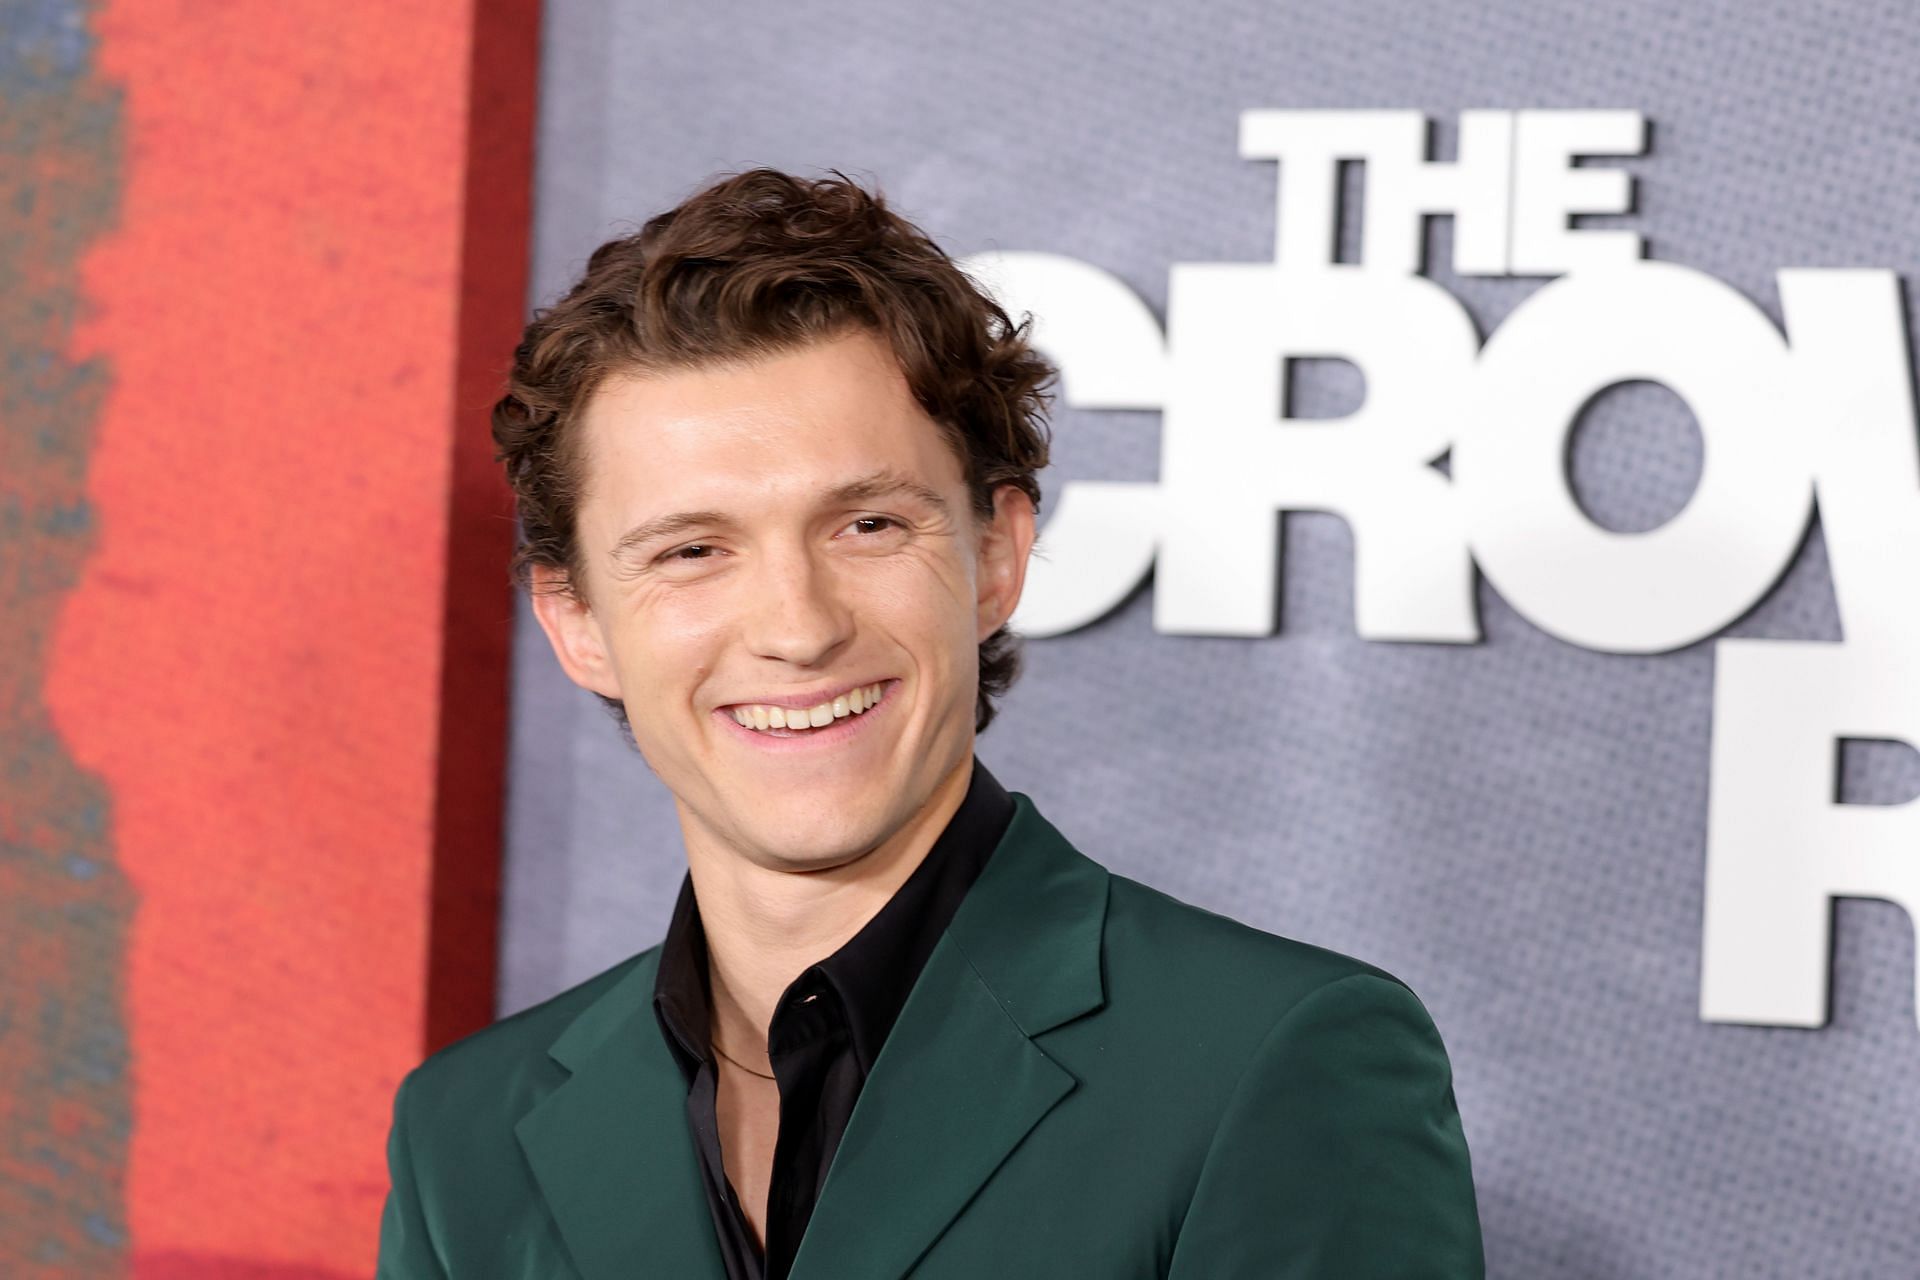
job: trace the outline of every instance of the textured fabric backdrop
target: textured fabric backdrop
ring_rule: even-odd
[[[1266,640],[1160,636],[1150,628],[1151,585],[1089,629],[1028,645],[1029,667],[979,754],[1095,858],[1166,891],[1265,928],[1357,954],[1403,975],[1428,1003],[1452,1050],[1494,1276],[1540,1280],[1673,1276],[1912,1276],[1920,1273],[1913,1198],[1920,1179],[1920,1090],[1910,922],[1884,902],[1840,905],[1832,1023],[1819,1032],[1707,1025],[1697,1019],[1713,644],[1648,658],[1593,654],[1541,634],[1482,583],[1480,645],[1370,644],[1353,634],[1351,537],[1336,517],[1287,516],[1281,631]],[[1063,252],[1118,274],[1163,314],[1171,263],[1271,259],[1275,167],[1237,158],[1239,112],[1254,107],[1423,109],[1435,120],[1437,157],[1450,158],[1461,108],[1638,108],[1653,122],[1650,154],[1633,162],[1649,256],[1707,270],[1777,316],[1776,268],[1863,266],[1913,272],[1920,140],[1912,110],[1920,21],[1910,4],[1407,3],[1267,4],[764,4],[740,8],[549,0],[537,196],[536,301],[569,284],[593,246],[723,171],[759,163],[869,175],[956,254],[992,248]],[[501,1010],[522,1008],[659,939],[684,865],[669,798],[589,697],[571,688],[525,615],[517,653]],[[1700,468],[1700,438],[1677,398],[1644,384],[1604,396],[1571,448],[1575,490],[1613,528],[1645,529],[1683,506]],[[1152,479],[1157,463],[1155,414],[1062,412],[1049,496],[1068,478]],[[1817,528],[1778,589],[1724,635],[1838,639],[1827,558]],[[1920,791],[1920,755],[1890,745],[1846,757],[1847,798],[1898,802]],[[1429,268],[1489,332],[1539,281],[1451,278],[1444,220],[1433,227]],[[1333,365],[1310,368],[1305,397],[1336,408],[1358,394]],[[1203,841],[1168,839],[1194,807],[1214,815]]]

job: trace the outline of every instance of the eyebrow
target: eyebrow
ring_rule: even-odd
[[[710,510],[673,513],[648,520],[628,530],[615,544],[609,554],[613,559],[623,559],[636,549],[659,539],[666,538],[695,527],[731,524],[731,520],[725,513]]]
[[[904,495],[929,507],[944,516],[951,514],[950,504],[938,492],[909,476],[888,468],[882,468],[836,487],[822,496],[825,504],[864,502],[887,496]],[[736,522],[726,513],[714,509],[670,513],[646,520],[632,527],[618,539],[609,553],[610,557],[617,560],[650,543],[699,527],[732,527]]]
[[[910,497],[944,515],[950,514],[947,500],[936,491],[911,477],[885,467],[835,488],[826,495],[829,502],[840,503],[863,501],[900,494]]]

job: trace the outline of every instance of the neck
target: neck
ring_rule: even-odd
[[[697,838],[681,813],[691,876],[708,947],[713,1039],[731,1056],[758,1070],[763,1063],[768,1029],[779,998],[799,973],[838,950],[872,919],[923,861],[965,797],[971,776],[972,751],[942,780],[916,815],[870,850],[832,868],[796,871],[763,865],[734,850]]]

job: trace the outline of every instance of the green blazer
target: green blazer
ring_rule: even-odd
[[[1077,851],[1018,791],[1014,820],[927,962],[860,1095],[799,1250],[791,1280],[1145,1280],[1361,1280],[1482,1277],[1482,1250],[1468,1156],[1443,1044],[1421,1002],[1398,980],[1355,959],[1248,928],[1111,873]],[[388,1150],[392,1185],[381,1224],[380,1280],[517,1277],[565,1280],[725,1280],[685,1111],[686,1088],[650,1007],[659,947],[446,1049],[413,1071],[398,1089]]]

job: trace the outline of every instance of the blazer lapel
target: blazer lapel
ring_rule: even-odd
[[[701,1174],[686,1119],[686,1085],[658,1029],[650,1004],[659,953],[650,954],[569,1026],[548,1052],[573,1074],[517,1123],[516,1133],[578,1270],[588,1280],[634,1280],[643,1276],[725,1278]]]
[[[1017,814],[926,964],[859,1097],[797,1254],[791,1280],[889,1279],[906,1273],[1029,1132],[1077,1083],[1033,1042],[1033,1037],[1100,1007],[1104,997],[1099,960],[1109,873],[1073,849],[1022,793],[1014,792]]]

